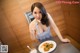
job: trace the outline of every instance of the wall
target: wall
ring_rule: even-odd
[[[80,39],[79,41],[80,37],[80,4],[78,2],[77,4],[75,3],[73,4],[64,4],[60,5],[62,6],[62,8],[64,15],[65,22],[67,30],[68,35],[70,36],[79,43],[80,43]],[[76,1],[80,2],[78,0]]]
[[[1,4],[0,9],[0,34],[1,42],[2,40],[3,44],[7,44],[9,47],[9,53],[27,53],[25,52],[29,53],[29,51],[26,46],[31,43],[32,39],[31,41],[29,34],[30,36],[29,31],[29,27],[27,26],[29,26],[26,19],[24,15],[25,12],[30,11],[31,4],[34,2],[39,1],[44,4],[45,7],[48,13],[49,12],[50,13],[58,27],[59,27],[60,32],[64,35],[66,34],[66,29],[64,19],[61,8],[62,7],[53,0],[0,0],[0,6]],[[52,30],[51,29],[52,33],[52,34],[56,35],[54,31]]]

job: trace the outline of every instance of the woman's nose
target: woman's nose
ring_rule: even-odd
[[[37,18],[38,17],[41,15],[37,14]]]

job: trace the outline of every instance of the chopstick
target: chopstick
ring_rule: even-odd
[[[33,50],[29,47],[31,46],[27,46],[28,49],[31,50]]]

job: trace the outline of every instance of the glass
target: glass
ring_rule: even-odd
[[[27,46],[30,51],[30,53],[37,53],[37,52],[36,48],[30,48],[30,46]]]
[[[33,48],[34,49],[31,49],[30,53],[37,53],[37,49]]]

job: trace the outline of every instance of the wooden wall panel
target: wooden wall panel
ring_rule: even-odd
[[[75,5],[71,4],[72,5],[68,4],[62,4],[62,7],[64,15],[66,26],[69,37],[70,36],[79,43],[80,43],[80,39],[79,41],[80,37],[80,6],[79,8],[80,5],[78,4],[73,4]]]

